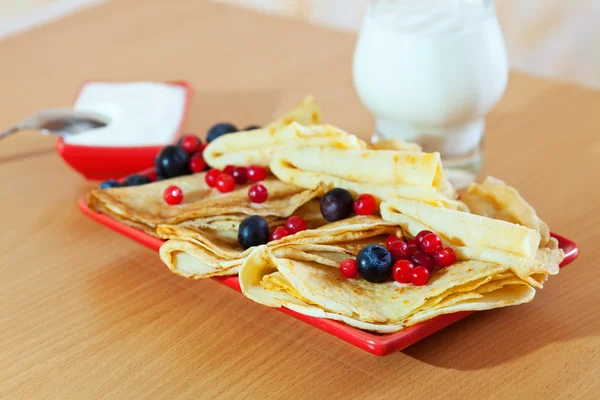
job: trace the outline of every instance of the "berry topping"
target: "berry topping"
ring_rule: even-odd
[[[389,246],[387,246],[388,251],[392,254],[393,259],[396,261],[404,259],[408,259],[408,245],[404,242],[400,240],[392,242]]]
[[[353,259],[345,259],[340,265],[340,271],[344,277],[349,278],[353,278],[357,276],[358,275],[357,262]]]
[[[189,166],[189,162],[190,156],[185,150],[175,145],[168,145],[161,150],[155,160],[155,167],[157,174],[165,178],[172,178],[188,174],[190,173]]]
[[[414,245],[418,247],[420,250],[420,246],[418,240],[415,238],[414,238],[406,241],[407,245]]]
[[[105,181],[100,184],[99,189],[104,189],[120,187],[122,186],[121,183],[113,179],[110,179]]]
[[[432,232],[428,230],[424,230],[420,232],[419,232],[415,238],[418,242],[419,246],[421,246],[422,241],[424,237],[428,234],[432,233]]]
[[[351,194],[347,190],[339,188],[334,188],[326,193],[322,198],[320,204],[320,209],[323,216],[327,221],[332,222],[338,221],[349,217],[353,211],[353,200]]]
[[[416,239],[412,239],[408,241],[407,242],[406,258],[409,259],[417,252],[421,250]]]
[[[205,180],[208,186],[213,188],[216,187],[217,180],[220,175],[221,175],[221,171],[217,169],[212,169],[207,172],[205,176]]]
[[[196,152],[201,149],[200,148],[201,144],[202,144],[199,138],[193,135],[186,135],[181,137],[177,143],[177,145],[183,149],[188,153],[191,154]]]
[[[429,233],[423,237],[420,244],[423,251],[429,254],[434,255],[439,248],[443,247],[442,241],[437,235],[433,233]]]
[[[368,194],[361,194],[358,198],[354,204],[354,210],[357,215],[372,215],[377,209],[377,203],[375,199],[372,195]]]
[[[358,272],[367,281],[375,283],[379,283],[387,281],[392,274],[393,260],[392,256],[389,251],[382,246],[374,244],[371,244],[361,249],[356,258]]]
[[[225,174],[222,173],[222,174],[217,177],[217,184],[216,186],[218,191],[222,193],[226,193],[233,192],[233,189],[235,189],[235,181],[233,180],[233,176]]]
[[[414,264],[407,260],[399,260],[394,264],[393,269],[393,274],[394,280],[398,282],[407,284],[412,282],[412,272],[415,267]]]
[[[230,133],[237,132],[237,128],[233,124],[227,123],[217,123],[210,128],[207,134],[207,142],[211,142],[221,136]]]
[[[228,174],[233,176],[233,172],[235,168],[235,166],[231,165],[226,165],[224,169],[223,170],[224,173]]]
[[[254,184],[249,188],[248,192],[248,196],[251,202],[256,203],[261,203],[265,202],[268,198],[268,191],[266,187],[261,184]]]
[[[298,232],[303,231],[307,229],[307,224],[305,220],[301,217],[297,216],[293,216],[288,218],[285,224],[286,229],[291,233],[289,234],[294,234]]]
[[[264,218],[254,215],[246,218],[241,222],[238,231],[238,240],[241,246],[245,249],[255,246],[266,244],[269,240],[270,233],[268,224]]]
[[[244,131],[248,131],[253,130],[260,129],[262,128],[258,125],[250,125],[246,127],[245,126]]]
[[[427,269],[432,270],[435,268],[436,262],[433,256],[430,255],[422,251],[417,251],[411,258],[411,259],[415,264],[426,267]]]
[[[446,247],[446,248],[438,248],[435,254],[435,258],[438,264],[442,267],[447,267],[451,265],[455,262],[456,258],[455,252],[450,248]]]
[[[259,182],[265,180],[267,176],[267,172],[265,168],[261,166],[254,166],[254,165],[248,167],[247,174],[248,179],[253,182]]]
[[[426,267],[422,266],[417,266],[419,267],[415,267],[412,271],[411,277],[411,281],[414,285],[418,286],[422,286],[427,284],[429,280],[430,276],[430,272]]]
[[[389,251],[389,245],[390,247],[391,243],[398,241],[399,241],[403,240],[401,239],[397,236],[393,235],[391,235],[386,238],[386,249],[387,247]]]
[[[176,186],[172,185],[172,186],[167,187],[164,192],[164,199],[167,204],[172,205],[176,205],[180,204],[183,200],[183,194],[180,188]]]
[[[191,157],[190,162],[189,168],[192,173],[197,173],[202,172],[207,169],[207,165],[202,156],[200,153],[196,153],[195,155]]]
[[[232,175],[236,183],[237,184],[242,185],[246,183],[247,183],[248,179],[247,172],[247,168],[245,167],[237,167],[232,171]]]
[[[134,186],[143,185],[151,182],[150,178],[144,175],[135,174],[129,176],[124,180],[123,185],[124,186]]]
[[[290,235],[290,234],[286,228],[282,226],[275,228],[275,230],[271,233],[270,240],[273,241],[278,240],[282,238]]]
[[[235,182],[232,176],[224,173],[222,173],[217,177],[216,182],[216,187],[219,192],[224,193],[232,192],[234,190],[235,186]]]

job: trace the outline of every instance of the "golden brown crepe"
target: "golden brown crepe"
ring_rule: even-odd
[[[343,253],[341,243],[306,245],[288,241],[287,248],[293,250],[288,252],[277,244],[259,247],[247,256],[239,271],[240,284],[243,292],[250,299],[270,307],[285,307],[306,315],[337,320],[362,329],[383,333],[394,332],[439,315],[461,311],[483,310],[525,303],[533,299],[535,292],[532,286],[515,275],[509,265],[478,261],[460,261],[449,267],[434,272],[428,284],[424,286],[418,286],[394,282],[370,283],[359,277],[352,279],[344,278],[339,271],[339,263],[350,255]],[[370,238],[373,243],[382,243],[384,236]]]
[[[313,147],[318,146],[342,148],[364,148],[366,144],[353,135],[333,126],[321,124],[321,112],[313,97],[309,96],[296,108],[272,123],[261,129],[233,133],[221,136],[207,146],[203,154],[206,161],[211,167],[221,169],[228,165],[245,166],[255,165],[268,166],[273,156],[283,148]]]
[[[238,268],[251,250],[244,250],[238,242],[237,235],[239,223],[248,216],[240,215],[238,220],[223,220],[205,221],[193,220],[176,225],[159,225],[156,230],[159,237],[167,240],[160,248],[160,258],[172,272],[185,277],[195,279],[237,274]],[[314,200],[297,209],[293,215],[302,217],[307,223],[309,228],[314,229],[327,223],[319,212],[319,200]],[[282,226],[285,222],[285,218],[271,217],[265,217],[272,231],[276,226]],[[216,225],[219,221],[222,225]]]
[[[380,206],[383,220],[396,224],[407,237],[413,237],[423,230],[431,230],[441,238],[444,245],[455,249],[458,261],[449,267],[435,270],[424,287],[394,282],[370,283],[359,277],[352,279],[344,278],[339,271],[340,262],[349,255],[340,249],[356,240],[369,229],[367,223],[359,228],[353,223],[337,222],[338,235],[321,236],[316,232],[308,231],[256,249],[248,255],[239,270],[240,285],[244,294],[254,301],[273,307],[285,307],[306,315],[337,320],[362,329],[383,333],[394,332],[443,314],[465,311],[484,310],[529,302],[535,297],[535,288],[542,288],[548,276],[556,274],[564,255],[554,237],[542,244],[539,230],[515,223],[433,205],[429,203],[401,198],[385,200]],[[511,190],[512,195],[506,204],[495,207],[497,215],[523,215],[508,210],[524,210],[526,202]],[[368,243],[382,243],[384,236],[362,239],[357,249]],[[324,237],[317,243],[309,243],[303,238]],[[544,224],[540,221],[536,227],[543,230]],[[325,225],[321,230],[332,229]]]
[[[319,125],[303,126],[295,121],[288,125],[280,128],[266,128],[243,132],[238,132],[224,135],[216,139],[207,146],[204,152],[205,161],[213,168],[223,168],[227,165],[246,166],[254,165],[267,166],[275,155],[284,149],[289,148],[294,149],[304,147],[310,148],[317,147],[327,147],[347,149],[358,149],[366,146],[363,142],[353,135],[331,125]]]
[[[522,225],[538,231],[541,236],[541,244],[544,245],[549,241],[550,233],[548,226],[537,215],[534,208],[528,203],[523,198],[516,189],[511,187],[501,180],[491,177],[487,177],[482,184],[472,183],[462,195],[461,199],[469,208],[472,213],[506,221]]]
[[[326,147],[317,148],[292,148],[279,151],[271,163],[270,168],[274,175],[284,182],[307,188],[313,188],[322,183],[335,187],[347,189],[354,194],[369,193],[381,200],[400,197],[418,200],[453,209],[464,208],[464,204],[454,200],[455,192],[445,177],[439,153],[418,153],[402,151],[356,149],[345,149]]]
[[[269,201],[259,204],[250,202],[248,198],[248,185],[237,186],[235,190],[229,193],[221,193],[207,185],[205,181],[205,172],[138,186],[130,187],[93,190],[88,197],[88,206],[94,211],[101,212],[128,224],[145,230],[156,235],[155,230],[156,226],[162,224],[177,224],[193,220],[212,219],[216,216],[228,216],[227,219],[239,222],[247,215],[259,215],[265,217],[287,218],[303,205],[323,194],[324,188],[320,186],[314,189],[307,190],[270,178],[262,182],[269,192]],[[175,206],[169,205],[163,199],[164,189],[174,184],[183,190],[184,197],[183,204]]]

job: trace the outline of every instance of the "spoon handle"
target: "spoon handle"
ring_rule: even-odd
[[[19,126],[16,126],[4,131],[0,131],[0,139],[1,139],[10,135],[20,130]]]

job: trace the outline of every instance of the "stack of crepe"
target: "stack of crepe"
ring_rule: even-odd
[[[242,290],[248,298],[271,307],[286,307],[303,314],[342,321],[359,328],[377,332],[394,332],[442,314],[464,311],[482,310],[530,302],[549,276],[556,274],[563,255],[547,226],[515,189],[494,178],[470,186],[460,197],[445,177],[439,153],[423,153],[418,145],[397,140],[386,140],[370,145],[336,127],[321,124],[321,111],[312,98],[308,97],[296,108],[263,129],[225,135],[213,141],[204,151],[205,160],[213,167],[260,165],[269,166],[274,176],[263,182],[269,192],[268,202],[252,204],[247,197],[248,185],[238,187],[231,193],[222,194],[206,186],[204,173],[133,187],[92,191],[89,197],[90,208],[166,240],[160,250],[160,258],[174,273],[193,279],[238,273]],[[344,259],[356,257],[361,248],[369,244],[383,244],[389,234],[410,238],[422,230],[434,231],[457,254],[457,263],[434,271],[426,286],[405,285],[394,282],[370,283],[361,278],[347,279],[340,274],[339,265]],[[369,193],[376,197],[380,212],[375,216],[350,218],[329,224],[321,217],[318,198],[333,187],[343,188],[355,195]],[[236,239],[239,223],[249,215],[261,215],[272,228],[282,225],[288,216],[297,215],[307,219],[309,229],[256,248],[243,250]],[[184,194],[184,203],[178,206],[165,205],[162,193],[170,185],[180,186]]]
[[[485,208],[500,219],[435,206],[425,202],[400,198],[384,201],[381,205],[382,220],[371,217],[357,224],[358,217],[322,227],[315,231],[306,231],[255,249],[246,259],[239,272],[240,284],[245,295],[254,301],[273,307],[285,307],[306,315],[337,320],[362,329],[383,333],[394,332],[440,315],[462,311],[484,310],[530,302],[535,295],[535,288],[541,288],[548,276],[558,273],[558,267],[564,255],[557,245],[556,240],[547,236],[545,224],[537,218],[533,209],[511,188],[497,180],[488,180],[482,185],[473,185],[469,190],[471,204],[477,208]],[[428,284],[424,286],[391,282],[374,284],[361,279],[346,279],[339,273],[339,263],[344,259],[356,255],[346,250],[359,248],[368,243],[384,243],[387,232],[383,229],[380,236],[367,235],[386,223],[393,224],[383,226],[401,230],[406,237],[414,237],[420,230],[431,230],[440,236],[445,246],[453,248],[457,255],[457,262],[449,267],[434,271]],[[532,226],[519,225],[516,221],[530,221]],[[336,236],[330,233],[335,225]]]
[[[173,272],[189,278],[204,278],[219,275],[231,275],[237,273],[239,265],[248,253],[242,249],[237,240],[238,225],[249,215],[258,215],[264,217],[272,228],[282,225],[290,215],[302,216],[310,227],[318,227],[325,222],[320,213],[318,199],[324,192],[324,185],[308,189],[282,182],[272,177],[261,183],[266,187],[269,193],[269,201],[261,204],[252,203],[248,198],[248,188],[250,184],[238,186],[233,192],[223,194],[206,185],[204,172],[134,187],[94,190],[88,197],[88,204],[90,208],[167,241],[160,250],[161,258]],[[212,142],[204,151],[205,158],[212,166],[239,165],[264,165],[269,163],[272,154],[283,147],[324,146],[339,147],[347,149],[365,147],[364,143],[353,135],[327,125],[320,125],[321,111],[312,97],[307,97],[301,104],[263,129],[228,134]],[[164,190],[172,184],[181,188],[184,194],[184,203],[178,206],[167,205],[163,199]]]

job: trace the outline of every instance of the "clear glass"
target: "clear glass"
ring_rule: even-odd
[[[458,186],[463,186],[475,178],[482,165],[481,144],[485,129],[484,116],[498,103],[506,88],[508,77],[508,63],[504,41],[492,1],[476,0],[371,0],[361,29],[354,54],[353,73],[355,87],[363,103],[375,116],[376,125],[373,141],[383,138],[398,138],[419,143],[426,151],[440,151],[450,179]]]

